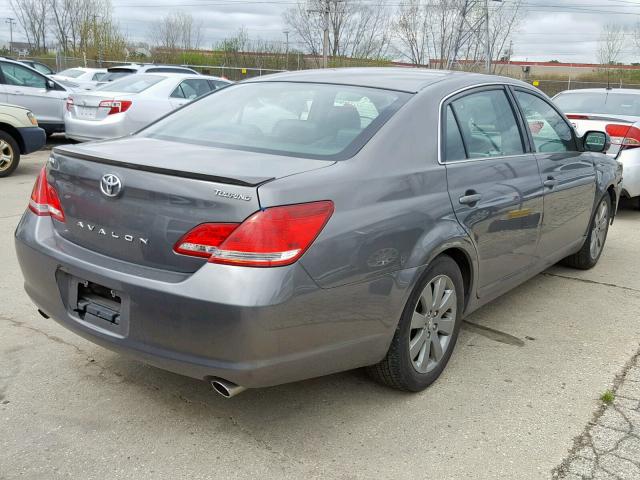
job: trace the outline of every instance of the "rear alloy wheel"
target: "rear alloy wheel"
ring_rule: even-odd
[[[0,131],[0,178],[9,176],[17,168],[20,158],[19,148],[12,136],[3,131]]]
[[[461,322],[464,292],[462,275],[455,261],[446,255],[442,255],[433,261],[421,278],[408,301],[386,356],[381,362],[368,368],[370,375],[376,380],[384,384],[401,390],[414,391],[421,391],[435,381],[444,369],[451,355],[456,342]]]
[[[580,269],[589,269],[596,265],[603,251],[607,236],[611,215],[611,200],[607,192],[602,198],[594,212],[587,237],[580,251],[566,258],[563,263],[568,266]]]

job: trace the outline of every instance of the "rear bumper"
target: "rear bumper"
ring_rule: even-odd
[[[373,364],[383,358],[396,328],[415,270],[407,270],[370,282],[329,289],[320,289],[298,263],[288,267],[258,269],[207,264],[193,274],[184,274],[138,266],[93,253],[62,238],[55,231],[50,218],[36,216],[27,211],[16,230],[16,250],[25,281],[25,289],[38,308],[62,325],[89,340],[113,350],[127,354],[160,368],[196,378],[220,377],[246,387],[261,387],[290,382]],[[70,289],[71,279],[88,280],[122,293],[122,328],[116,331],[108,324],[85,322],[75,313]]]
[[[89,141],[109,139],[125,136],[135,130],[129,123],[124,113],[117,114],[109,116],[103,120],[96,121],[80,119],[73,117],[68,112],[65,116],[65,136],[67,138],[79,141]]]
[[[618,159],[623,165],[623,178],[622,185],[623,195],[627,196],[631,198],[640,196],[640,148],[634,148],[636,149],[625,150],[618,155]]]
[[[28,154],[39,150],[46,144],[46,133],[42,128],[36,127],[25,127],[16,129],[21,136],[23,148],[21,154]]]

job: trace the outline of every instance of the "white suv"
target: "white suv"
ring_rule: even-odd
[[[17,167],[20,160],[20,155],[30,153],[39,150],[45,143],[45,134],[44,130],[38,127],[38,123],[35,116],[28,109],[13,105],[0,104],[0,178],[9,176]]]

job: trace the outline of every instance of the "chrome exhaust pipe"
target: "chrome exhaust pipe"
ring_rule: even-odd
[[[226,398],[230,398],[237,395],[247,389],[234,383],[223,379],[218,378],[214,378],[210,380],[211,386],[215,392]]]

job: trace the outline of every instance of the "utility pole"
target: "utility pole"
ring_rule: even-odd
[[[16,22],[17,21],[13,18],[5,18],[5,23],[9,24],[10,33],[9,54],[11,57],[12,55],[13,33],[13,26]]]
[[[285,70],[288,70],[288,65],[289,45],[289,30],[284,30],[283,33],[285,35],[286,41],[285,39],[286,44],[285,49]]]
[[[489,17],[489,0],[485,0],[485,9],[484,14],[485,22],[484,20],[485,34],[485,67],[486,73],[491,73],[492,54],[491,49]]]
[[[324,15],[324,23],[323,46],[323,68],[328,68],[328,61],[329,39],[329,33],[330,11],[330,0],[326,0],[325,4]]]

